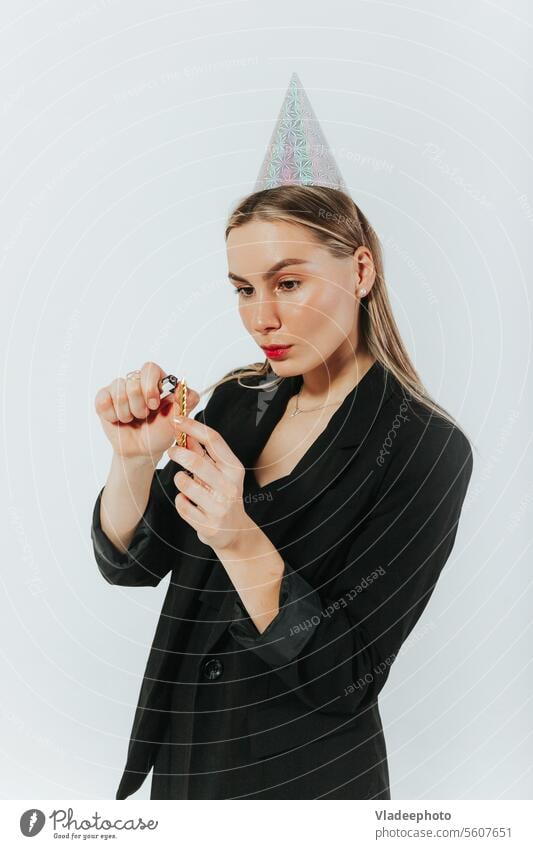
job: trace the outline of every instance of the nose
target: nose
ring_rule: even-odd
[[[258,334],[263,334],[271,330],[279,327],[280,323],[277,303],[269,296],[256,298],[254,305],[250,305],[251,315],[249,313],[250,328]]]

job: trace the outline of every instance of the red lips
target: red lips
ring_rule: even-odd
[[[292,347],[290,344],[285,346],[279,346],[267,347],[261,346],[265,352],[267,358],[272,359],[279,359],[284,357],[288,351]]]
[[[266,351],[283,350],[288,348],[292,346],[290,345],[271,345],[269,346],[260,346]]]

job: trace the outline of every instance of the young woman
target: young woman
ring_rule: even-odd
[[[113,449],[110,474],[95,506],[92,532],[97,565],[109,583],[126,586],[156,585],[170,572],[170,581],[139,696],[124,773],[116,797],[125,798],[138,789],[152,766],[151,798],[179,799],[258,798],[391,799],[387,755],[377,700],[393,662],[425,608],[452,547],[473,464],[470,442],[454,420],[427,394],[402,343],[388,300],[378,237],[357,205],[341,190],[312,185],[286,185],[255,193],[240,203],[231,216],[226,231],[230,286],[234,286],[243,326],[266,355],[265,361],[223,376],[202,412],[175,424],[167,401],[159,401],[158,382],[165,370],[152,363],[99,391],[95,405]],[[187,433],[189,448],[173,447],[177,429]],[[171,460],[161,469],[156,467],[166,450]]]

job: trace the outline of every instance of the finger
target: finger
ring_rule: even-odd
[[[138,419],[144,419],[148,415],[149,410],[145,402],[145,398],[141,386],[140,374],[133,373],[126,378],[126,388],[128,399],[128,403],[133,416]]]
[[[210,456],[222,470],[228,470],[235,469],[241,463],[221,435],[214,429],[198,420],[187,417],[179,416],[174,416],[174,422],[176,429],[192,437],[205,446]]]
[[[206,450],[203,445],[196,440],[190,436],[187,436],[187,441],[185,447],[201,457],[208,456]],[[176,426],[173,422],[176,439],[178,441],[180,433]]]
[[[128,397],[126,389],[126,382],[124,378],[117,378],[111,383],[109,388],[115,409],[116,416],[121,423],[130,423],[134,418],[129,406]]]
[[[196,440],[188,435],[187,440],[187,446],[185,446],[190,452],[201,458],[206,458],[209,463],[213,464],[213,462],[209,457],[203,446]],[[206,487],[207,483],[198,475],[195,475],[191,472],[197,481]],[[170,448],[167,452],[170,458],[174,459],[171,452],[173,448]],[[185,466],[180,461],[180,465]],[[178,447],[177,445],[172,447]],[[175,462],[179,462],[176,459]]]
[[[227,487],[227,482],[222,472],[208,455],[199,454],[180,446],[172,446],[167,452],[172,459],[186,470],[191,472],[200,484],[203,484],[209,487],[214,491],[224,492]]]
[[[174,476],[174,482],[178,490],[185,496],[199,509],[204,513],[208,512],[212,503],[212,494],[207,488],[197,481],[190,477],[183,471],[179,471]]]
[[[195,453],[201,457],[206,456],[206,452],[204,447],[199,441],[188,435],[187,442],[187,448]]]
[[[160,404],[159,382],[165,373],[156,363],[149,361],[143,364],[141,371],[141,387],[145,400],[146,405],[152,410],[158,409]]]
[[[118,422],[118,418],[115,411],[113,400],[107,386],[99,390],[95,398],[95,407],[96,411],[101,418],[112,423]]]
[[[175,506],[177,511],[183,519],[189,523],[195,530],[197,524],[205,525],[206,515],[202,509],[198,507],[181,492],[178,492],[174,500]]]

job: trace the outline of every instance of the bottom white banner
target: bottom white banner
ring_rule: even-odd
[[[120,846],[167,846],[186,841],[234,849],[237,840],[257,849],[271,849],[275,844],[284,847],[330,845],[341,840],[349,846],[418,847],[423,843],[453,847],[494,846],[533,848],[533,830],[531,824],[531,802],[519,800],[436,800],[424,801],[408,800],[377,802],[367,801],[329,801],[330,811],[324,809],[324,800],[226,801],[6,800],[2,804],[3,835],[2,845],[11,847],[35,838],[35,846],[57,845],[62,841]]]

